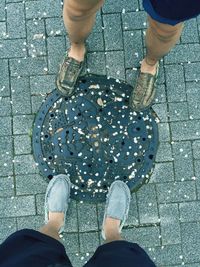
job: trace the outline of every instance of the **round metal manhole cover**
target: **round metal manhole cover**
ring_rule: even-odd
[[[158,129],[154,114],[152,110],[141,112],[134,112],[128,107],[129,98],[132,88],[131,86],[118,80],[113,79],[109,79],[104,76],[97,76],[92,75],[79,79],[77,85],[76,94],[69,98],[61,96],[57,90],[53,91],[42,105],[35,119],[33,131],[33,151],[34,157],[42,175],[50,179],[55,175],[63,173],[69,173],[72,184],[71,198],[81,201],[100,202],[105,200],[107,191],[111,183],[116,179],[120,179],[127,183],[131,191],[135,191],[148,179],[152,169],[158,145]]]

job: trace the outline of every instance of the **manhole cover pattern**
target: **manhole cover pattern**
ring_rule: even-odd
[[[95,76],[91,75],[83,78],[78,81],[76,94],[69,98],[63,97],[55,90],[50,94],[42,105],[35,119],[33,131],[33,151],[34,157],[42,175],[50,179],[55,175],[62,173],[69,173],[72,184],[71,198],[81,201],[84,200],[91,202],[100,202],[105,200],[107,191],[110,185],[114,180],[119,179],[127,183],[132,192],[136,190],[150,177],[158,145],[158,129],[154,114],[152,110],[138,113],[133,111],[128,107],[129,97],[132,89],[131,86],[114,79],[109,79],[103,76]]]

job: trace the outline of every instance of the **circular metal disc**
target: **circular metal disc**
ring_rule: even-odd
[[[51,179],[54,175],[62,173],[68,173],[72,183],[71,198],[78,200],[84,200],[92,202],[100,202],[105,200],[107,191],[110,185],[114,180],[119,179],[127,183],[132,192],[136,190],[150,177],[158,145],[158,129],[154,114],[152,110],[138,113],[130,109],[128,105],[130,93],[132,89],[130,85],[114,79],[109,79],[104,76],[97,76],[91,75],[80,79],[77,83],[77,87],[76,94],[69,98],[61,96],[57,90],[53,91],[42,105],[35,119],[33,133],[33,151],[35,159],[42,175]]]

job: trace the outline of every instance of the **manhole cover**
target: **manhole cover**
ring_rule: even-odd
[[[134,191],[148,179],[152,169],[158,145],[158,129],[153,112],[152,110],[139,113],[132,111],[128,106],[129,96],[132,89],[131,86],[114,79],[109,79],[104,76],[95,76],[91,75],[80,79],[77,84],[77,93],[73,96],[69,98],[61,96],[56,89],[50,94],[42,105],[35,119],[33,133],[33,151],[35,159],[42,175],[51,179],[54,175],[62,173],[69,173],[73,187],[71,193],[72,198],[78,200],[86,200],[92,202],[100,202],[105,200],[108,188],[114,180],[120,179],[127,183],[132,192]]]

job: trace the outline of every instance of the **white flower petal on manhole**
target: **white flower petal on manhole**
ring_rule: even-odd
[[[98,105],[102,106],[103,107],[104,106],[103,101],[101,98],[98,98],[97,101]]]
[[[100,88],[99,84],[93,84],[89,86],[89,89],[100,89]]]

